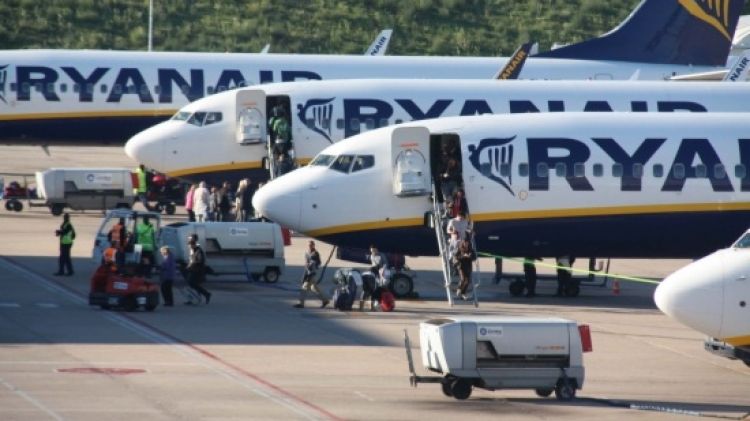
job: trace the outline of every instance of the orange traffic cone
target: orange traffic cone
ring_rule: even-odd
[[[615,295],[619,295],[620,293],[620,284],[619,280],[615,279],[613,283],[613,294]]]

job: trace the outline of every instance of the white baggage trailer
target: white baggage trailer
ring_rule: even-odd
[[[106,210],[116,208],[131,208],[134,202],[133,184],[130,170],[122,168],[52,168],[47,170],[36,173],[37,193],[44,201],[44,206],[48,206],[53,215],[60,215],[66,207],[76,210]]]
[[[580,326],[574,321],[555,318],[496,317],[449,317],[429,320],[420,324],[420,342],[422,363],[424,368],[441,376],[418,376],[414,369],[409,340],[405,330],[405,343],[411,375],[410,379],[412,386],[416,387],[418,383],[441,383],[444,395],[461,400],[468,398],[475,387],[488,390],[509,389],[534,389],[539,396],[546,397],[554,392],[559,400],[569,400],[575,397],[576,389],[581,389],[584,382],[583,352],[592,350],[588,326]]]

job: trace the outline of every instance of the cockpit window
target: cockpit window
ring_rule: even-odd
[[[358,155],[354,160],[351,170],[352,173],[366,169],[374,166],[374,155]]]
[[[335,157],[331,155],[319,154],[311,161],[309,165],[314,166],[322,166],[326,167],[330,165],[333,161]]]
[[[746,249],[750,248],[750,233],[746,233],[745,235],[738,240],[737,241],[734,246],[736,248],[742,249]]]
[[[192,124],[198,126],[202,126],[204,121],[207,114],[206,112],[196,112],[188,119],[187,123]]]
[[[331,169],[345,173],[348,173],[352,163],[355,160],[353,155],[339,155],[330,167]]]
[[[179,121],[184,121],[188,119],[191,115],[191,113],[186,111],[178,111],[172,118],[172,120]]]
[[[204,125],[208,125],[216,123],[222,121],[222,113],[220,112],[208,112],[205,119]]]

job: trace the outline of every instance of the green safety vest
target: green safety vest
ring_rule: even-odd
[[[155,246],[154,241],[154,229],[153,225],[148,225],[141,223],[136,226],[137,240],[137,244],[141,245],[143,251],[154,251]]]
[[[73,241],[75,234],[74,230],[70,222],[68,222],[63,224],[63,230],[64,230],[66,226],[70,226],[70,230],[66,233],[62,235],[60,239],[60,243],[66,245],[73,244]]]
[[[139,167],[136,170],[136,172],[138,180],[138,185],[137,189],[134,189],[139,193],[146,193],[147,190],[146,185],[146,172]]]

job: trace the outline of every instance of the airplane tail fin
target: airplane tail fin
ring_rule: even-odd
[[[536,57],[595,60],[625,61],[664,64],[725,66],[738,20],[744,5],[744,0],[643,0],[635,10],[618,26],[611,31],[599,37],[535,55]]]

